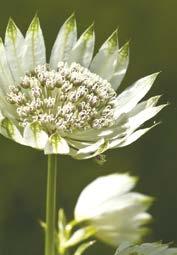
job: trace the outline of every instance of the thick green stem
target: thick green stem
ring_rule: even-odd
[[[55,230],[56,210],[56,195],[57,167],[57,155],[48,155],[48,167],[47,186],[47,191],[46,210],[46,227],[45,246],[45,255],[55,255]]]

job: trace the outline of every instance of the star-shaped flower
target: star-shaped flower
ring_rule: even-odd
[[[95,38],[93,24],[77,40],[77,31],[75,18],[73,14],[61,27],[51,52],[50,60],[46,60],[46,52],[44,40],[38,17],[35,16],[24,37],[11,18],[6,29],[5,42],[0,41],[0,133],[5,136],[21,144],[44,150],[44,154],[67,154],[78,159],[84,159],[96,156],[109,149],[125,146],[135,141],[152,127],[138,129],[142,124],[155,116],[165,105],[156,106],[159,96],[152,97],[146,101],[139,103],[149,90],[157,76],[157,73],[150,75],[139,80],[120,94],[116,92],[127,70],[129,59],[129,47],[128,42],[119,50],[117,35],[117,31],[113,33],[101,47],[97,54],[93,57]]]

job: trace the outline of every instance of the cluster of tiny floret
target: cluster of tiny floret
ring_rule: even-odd
[[[7,98],[8,102],[15,105],[18,117],[19,124],[24,127],[31,122],[38,121],[47,132],[51,133],[57,131],[65,133],[81,129],[93,128],[98,129],[109,126],[113,124],[113,111],[116,94],[112,88],[110,83],[99,76],[91,72],[87,69],[76,63],[69,64],[59,61],[57,70],[51,70],[50,66],[47,64],[37,66],[32,72],[26,74],[21,80],[18,86],[10,86]]]

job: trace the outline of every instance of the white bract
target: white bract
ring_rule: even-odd
[[[75,209],[75,218],[76,222],[80,223],[87,224],[95,229],[95,236],[101,240],[113,246],[117,246],[123,242],[127,241],[131,242],[135,242],[139,241],[146,232],[147,228],[143,226],[151,219],[151,215],[146,212],[152,202],[152,198],[135,192],[131,191],[134,187],[136,183],[136,178],[130,176],[126,174],[113,174],[107,176],[98,178],[87,186],[81,193],[78,199]]]
[[[177,253],[177,248],[175,247],[173,248],[169,247],[169,244],[163,244],[159,242],[155,243],[144,243],[139,245],[125,244],[120,245],[115,254],[116,255],[128,255],[132,254],[141,255],[176,255]]]
[[[44,40],[38,17],[36,15],[24,37],[11,18],[6,29],[5,42],[0,41],[0,109],[1,113],[0,124],[0,133],[5,136],[21,144],[42,150],[47,154],[67,154],[78,159],[84,159],[96,156],[109,149],[125,146],[133,142],[148,131],[151,127],[137,130],[143,123],[153,117],[162,109],[165,105],[156,106],[159,96],[153,97],[146,101],[138,103],[150,89],[158,73],[150,75],[139,80],[119,95],[116,92],[127,70],[129,59],[129,46],[127,42],[120,50],[118,46],[117,32],[113,33],[102,46],[97,54],[93,57],[95,37],[92,25],[77,39],[76,19],[73,14],[61,27],[51,53],[50,60],[46,61],[46,52]]]

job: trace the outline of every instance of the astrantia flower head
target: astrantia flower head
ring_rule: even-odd
[[[97,54],[93,57],[95,37],[92,24],[77,40],[76,22],[73,14],[64,24],[59,31],[57,38],[52,49],[50,60],[47,62],[43,36],[38,17],[34,18],[26,34],[25,38],[12,20],[10,19],[6,30],[5,43],[0,42],[0,99],[1,121],[0,132],[5,136],[19,143],[43,150],[47,154],[69,154],[75,158],[82,159],[93,157],[109,149],[128,145],[136,140],[150,129],[148,128],[137,130],[140,125],[157,114],[165,105],[155,106],[160,97],[154,97],[142,103],[138,103],[150,89],[157,75],[156,73],[141,79],[118,96],[116,92],[126,72],[129,56],[128,43],[119,49],[117,37],[117,32],[114,32],[102,46]]]
[[[130,191],[134,188],[137,179],[125,174],[113,174],[107,176],[98,178],[87,186],[81,193],[78,199],[75,209],[75,218],[76,222],[85,222],[95,230],[95,236],[111,245],[116,246],[124,242],[135,242],[139,241],[146,232],[147,229],[143,226],[152,218],[150,214],[146,212],[152,202],[152,198],[135,192]]]

